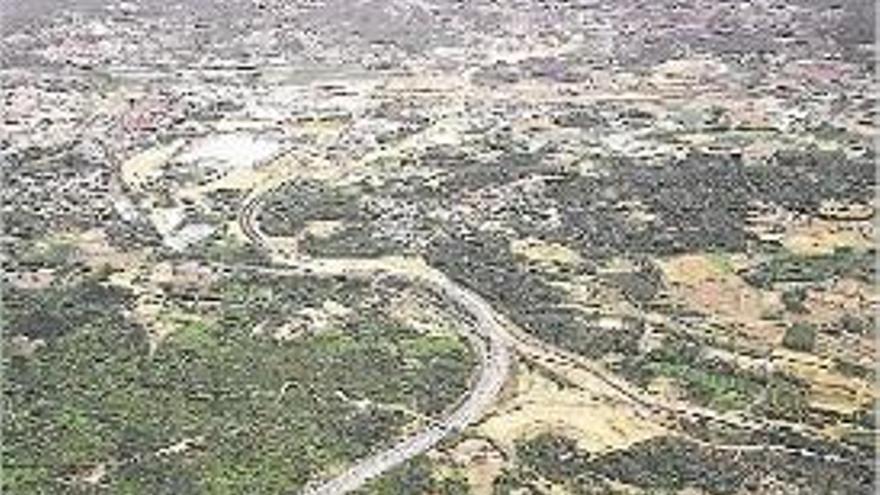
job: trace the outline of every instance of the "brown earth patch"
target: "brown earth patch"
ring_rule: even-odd
[[[606,385],[591,375],[571,369],[559,370],[563,380],[572,382],[573,386],[564,387],[547,376],[547,371],[525,370],[517,376],[513,397],[499,406],[497,412],[482,422],[477,429],[479,433],[493,440],[500,447],[512,453],[516,441],[550,430],[560,432],[577,440],[581,447],[593,453],[618,448],[662,434],[666,431],[662,426],[641,417],[624,402],[614,399]]]
[[[662,260],[659,263],[670,288],[670,293],[674,299],[684,302],[686,306],[698,312],[710,315],[750,336],[766,342],[775,342],[780,336],[780,329],[777,323],[767,321],[764,317],[769,314],[779,313],[782,309],[778,293],[760,290],[746,283],[737,273],[745,261],[740,257],[717,257],[713,255],[690,254]]]
[[[800,223],[788,229],[781,241],[783,246],[788,250],[799,255],[813,255],[832,254],[835,249],[849,247],[859,250],[869,249],[873,244],[873,229],[870,221],[846,222],[831,221],[818,219],[812,219],[808,221]]]

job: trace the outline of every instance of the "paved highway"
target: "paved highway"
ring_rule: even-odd
[[[450,435],[462,430],[480,418],[496,399],[506,381],[510,366],[511,356],[508,337],[500,322],[503,321],[484,300],[472,292],[456,284],[440,272],[414,260],[394,257],[373,259],[322,259],[282,256],[279,262],[289,268],[274,267],[262,268],[267,272],[294,272],[319,276],[343,276],[365,278],[384,274],[393,275],[433,288],[473,317],[474,326],[464,326],[463,331],[474,348],[479,359],[479,366],[469,390],[444,418],[399,441],[395,445],[359,461],[332,479],[307,486],[302,495],[340,495],[356,490],[372,479],[428,450]],[[262,233],[256,220],[265,191],[246,200],[239,214],[239,224],[245,235],[255,244],[271,254],[275,253],[268,238]]]
[[[696,407],[659,403],[643,395],[640,391],[600,370],[584,358],[541,341],[527,334],[508,321],[478,295],[456,283],[440,271],[431,267],[420,259],[399,257],[319,259],[290,254],[273,248],[270,240],[260,229],[257,221],[262,198],[270,189],[249,197],[240,210],[239,223],[244,234],[255,244],[273,256],[273,267],[248,267],[270,273],[369,278],[384,275],[392,275],[433,288],[473,317],[476,325],[463,331],[477,353],[480,363],[469,391],[442,420],[401,440],[391,447],[359,461],[332,479],[307,486],[301,495],[340,495],[356,490],[372,479],[428,450],[445,438],[478,420],[492,404],[500,392],[507,377],[511,359],[511,349],[534,358],[550,357],[554,360],[568,363],[593,374],[609,387],[644,411],[674,418],[691,417],[747,430],[764,431],[771,425],[765,421],[733,417]],[[758,451],[781,451],[798,457],[817,459],[829,463],[862,465],[861,460],[784,444],[724,445],[712,444],[713,448],[737,452]]]

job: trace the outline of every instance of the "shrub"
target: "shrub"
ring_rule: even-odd
[[[862,335],[872,328],[872,322],[868,320],[849,314],[845,314],[841,318],[838,324],[840,329],[845,333]]]
[[[811,352],[814,350],[816,337],[816,327],[808,323],[795,323],[789,327],[786,331],[782,341],[782,345],[789,349],[802,352]]]
[[[806,288],[798,287],[793,289],[787,290],[782,293],[781,298],[782,303],[787,310],[796,313],[804,313],[809,312],[804,304],[807,295]]]

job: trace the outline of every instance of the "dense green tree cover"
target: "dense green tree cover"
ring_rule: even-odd
[[[870,458],[851,453],[833,452],[844,458],[845,462],[834,462],[812,456],[796,455],[798,445],[795,438],[779,439],[781,443],[794,442],[790,451],[746,450],[734,454],[730,451],[702,445],[682,437],[664,436],[642,441],[625,448],[597,454],[591,454],[579,448],[572,439],[556,434],[544,433],[535,437],[518,442],[514,467],[495,481],[495,493],[500,494],[512,493],[513,489],[534,487],[541,478],[565,487],[567,492],[580,495],[615,493],[612,482],[619,482],[655,493],[675,493],[688,488],[714,495],[741,493],[760,493],[765,481],[771,478],[782,484],[788,491],[807,494],[872,494],[874,475]],[[830,453],[826,443],[814,442],[806,446],[815,452]]]
[[[358,491],[358,495],[467,495],[471,493],[470,488],[465,478],[456,472],[441,474],[437,463],[424,456],[419,456],[372,482],[362,489]]]
[[[752,269],[743,275],[746,281],[758,287],[769,288],[778,283],[815,283],[837,278],[851,278],[868,283],[872,281],[875,256],[875,252],[871,250],[861,252],[844,248],[838,248],[832,254],[807,256],[788,253],[782,253]]]
[[[814,215],[824,200],[870,202],[876,182],[871,159],[849,160],[839,155],[815,152],[793,153],[761,165],[747,166],[735,157],[720,157],[695,154],[664,167],[644,167],[625,164],[606,170],[600,176],[572,176],[553,183],[546,195],[557,202],[563,217],[562,238],[574,241],[586,252],[616,254],[621,252],[666,254],[713,250],[742,251],[746,249],[749,236],[745,228],[747,205],[756,201],[777,205],[797,212]],[[615,203],[637,201],[657,217],[651,223],[632,226],[614,207]]]
[[[266,203],[260,215],[259,221],[266,232],[271,235],[296,235],[308,221],[321,220],[338,220],[359,218],[361,208],[358,195],[346,190],[336,188],[319,181],[305,180],[289,183],[274,193]]]
[[[33,338],[55,338],[83,325],[100,321],[110,322],[121,318],[121,311],[133,300],[130,291],[101,283],[98,276],[88,276],[69,283],[59,281],[46,289],[35,290],[10,288],[4,292],[5,314],[4,328],[6,335],[23,335]]]
[[[375,230],[365,223],[347,224],[340,229],[326,236],[318,237],[307,234],[303,240],[302,247],[308,254],[320,257],[373,257],[400,254],[406,250],[404,246],[375,234]]]
[[[784,153],[759,164],[744,164],[739,157],[695,154],[662,166],[644,166],[622,159],[606,160],[591,174],[576,173],[546,164],[545,151],[528,152],[503,140],[504,144],[493,157],[475,158],[464,153],[427,150],[418,159],[422,166],[438,171],[434,177],[415,175],[389,178],[380,184],[361,183],[341,188],[317,181],[300,181],[289,184],[271,197],[260,219],[267,233],[286,235],[298,234],[308,220],[343,220],[346,228],[327,239],[311,239],[309,249],[314,255],[366,252],[429,252],[439,238],[451,237],[455,240],[480,236],[479,226],[491,220],[523,237],[533,236],[563,242],[590,258],[621,255],[665,255],[696,251],[746,251],[755,239],[746,227],[751,203],[770,204],[807,215],[816,215],[825,200],[866,203],[872,199],[876,182],[871,156],[850,159],[842,155],[814,150]],[[649,221],[634,221],[629,208],[634,205],[653,218]],[[653,284],[629,284],[635,298],[642,296]],[[466,208],[467,214],[448,215],[477,200],[481,203],[477,209]]]
[[[587,456],[580,450],[574,440],[566,437],[543,433],[527,441],[518,442],[516,452],[518,460],[525,465],[548,479],[560,481],[575,477],[586,468]]]
[[[78,318],[29,357],[4,355],[3,493],[88,493],[79,479],[103,465],[108,472],[100,482],[113,493],[279,493],[299,487],[331,466],[347,463],[392,441],[413,418],[438,413],[464,392],[473,361],[467,346],[456,337],[421,334],[367,312],[332,331],[306,333],[289,342],[252,334],[256,323],[303,306],[303,302],[342,290],[350,283],[236,276],[216,284],[225,303],[212,311],[201,308],[191,315],[194,321],[177,330],[151,351],[146,332],[122,318]],[[348,297],[360,297],[365,287],[350,291]]]

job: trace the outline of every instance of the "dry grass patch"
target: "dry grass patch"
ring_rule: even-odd
[[[588,374],[569,368],[560,370],[565,380],[569,380],[577,386],[562,387],[544,373],[534,370],[525,370],[518,375],[512,398],[498,407],[497,413],[488,418],[478,427],[478,431],[506,450],[513,452],[515,442],[549,430],[558,431],[576,440],[580,447],[591,452],[599,452],[623,447],[666,433],[663,427],[641,417],[625,403],[614,399],[614,395],[605,384]]]
[[[781,332],[777,325],[764,319],[767,314],[779,313],[782,309],[778,294],[774,292],[762,291],[748,284],[736,273],[744,266],[745,261],[742,257],[701,254],[688,254],[658,261],[670,288],[672,296],[697,311],[715,316],[722,322],[741,329],[746,335],[768,342],[777,340]]]
[[[870,249],[873,244],[872,240],[873,234],[870,222],[838,222],[823,220],[813,219],[788,229],[782,240],[782,245],[794,254],[807,256],[832,254],[836,249],[850,247],[858,251]]]
[[[775,368],[788,374],[804,380],[810,384],[810,405],[816,409],[846,415],[850,415],[869,405],[879,395],[876,385],[859,378],[842,375],[834,370],[834,365],[831,359],[816,356],[783,349],[775,349],[771,358]]]
[[[557,243],[548,242],[535,238],[522,239],[511,241],[511,250],[515,256],[519,256],[530,262],[542,265],[565,265],[570,266],[580,263],[581,259],[578,253],[564,245]]]
[[[850,279],[835,280],[831,285],[821,291],[809,290],[804,306],[809,309],[809,321],[815,323],[830,323],[838,321],[844,316],[860,314],[869,315],[873,304],[877,302],[874,288],[866,283]]]
[[[54,237],[59,242],[71,245],[76,248],[76,257],[85,264],[91,268],[109,267],[118,270],[128,270],[140,264],[147,258],[145,252],[136,250],[122,251],[118,248],[110,244],[104,231],[99,229],[93,229],[75,233],[66,233]]]
[[[317,220],[308,222],[303,229],[303,233],[318,238],[326,238],[330,236],[341,229],[344,225],[343,221],[333,220]]]
[[[740,278],[735,273],[745,262],[744,258],[736,255],[706,254],[686,254],[659,260],[660,265],[667,280],[672,284],[685,285],[696,285],[707,282],[716,281],[727,281]]]

